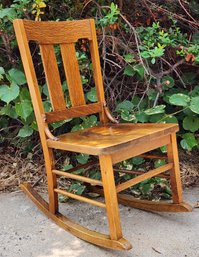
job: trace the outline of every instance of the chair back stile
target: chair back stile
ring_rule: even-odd
[[[96,34],[94,19],[74,21],[58,22],[38,22],[18,19],[13,21],[17,39],[19,43],[19,47],[21,54],[24,68],[33,103],[33,105],[39,129],[45,130],[46,124],[67,119],[99,113],[101,122],[104,123],[107,121],[106,115],[104,111],[104,106],[105,100],[99,56]],[[97,96],[97,103],[86,104],[76,53],[75,44],[79,39],[88,39],[89,41],[90,51],[93,69],[93,74]],[[45,114],[39,89],[29,45],[29,41],[34,41],[39,44],[40,51],[51,103],[53,111]],[[54,45],[60,45],[61,55],[69,92],[72,108],[66,108],[66,103],[60,77],[58,66],[54,49]]]

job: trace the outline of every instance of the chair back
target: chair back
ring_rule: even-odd
[[[38,125],[39,126],[44,118],[46,123],[50,123],[64,120],[76,117],[84,116],[96,113],[100,113],[100,120],[105,123],[104,102],[104,92],[101,72],[99,55],[96,34],[94,19],[89,19],[74,21],[50,22],[52,21],[35,21],[16,19],[13,23],[27,80]],[[80,73],[78,62],[76,55],[75,43],[80,39],[87,39],[89,43],[90,55],[91,55],[93,75],[96,89],[97,99],[97,103],[86,104]],[[29,43],[30,41],[34,41],[39,45],[47,86],[53,111],[45,113],[39,88],[35,70],[31,54]],[[54,46],[59,45],[69,93],[72,108],[67,108],[61,81]]]

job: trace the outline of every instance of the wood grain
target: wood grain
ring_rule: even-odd
[[[92,39],[92,36],[90,26],[90,21],[88,18],[87,20],[71,21],[55,22],[57,21],[47,21],[45,22],[25,20],[23,22],[28,41],[35,41],[39,43],[40,44],[48,44],[53,45],[57,44],[72,43],[77,42],[78,39],[83,38]]]
[[[109,224],[110,238],[113,240],[118,240],[122,238],[122,233],[120,219],[118,204],[116,190],[114,178],[114,174],[112,165],[111,156],[100,156],[99,158],[100,162],[100,166],[101,170],[102,178],[104,193],[105,200],[108,219]]]
[[[118,195],[117,193],[118,201],[118,202],[122,204],[130,207],[144,210],[148,211],[163,212],[192,212],[193,210],[193,208],[188,204],[184,202],[179,204],[175,204],[170,201],[156,201],[142,200],[134,197],[128,194],[123,194],[119,193]],[[102,189],[98,187],[94,186],[89,186],[89,190],[96,193],[101,194],[99,195],[104,196],[104,193]]]
[[[90,204],[95,205],[102,208],[106,208],[105,204],[101,202],[97,201],[84,197],[83,196],[71,193],[64,190],[63,189],[55,188],[54,190],[56,193],[64,195],[77,200],[85,202]]]
[[[76,53],[75,46],[72,42],[72,44],[62,44],[60,45],[63,63],[67,80],[68,87],[70,96],[70,101],[71,99],[72,106],[76,106],[85,105],[85,99],[81,80],[79,68],[76,56]]]
[[[156,204],[152,203],[140,202],[125,197],[119,194],[119,201],[125,204],[139,208],[148,210],[183,211],[191,211],[191,208],[186,204],[182,202],[182,189],[180,177],[178,156],[176,138],[176,133],[179,129],[177,124],[108,124],[108,119],[115,122],[108,111],[105,100],[98,48],[94,20],[90,19],[81,21],[51,22],[38,22],[16,19],[13,23],[32,100],[44,154],[48,185],[49,205],[27,184],[20,186],[31,198],[40,209],[49,217],[66,230],[83,239],[94,244],[105,247],[118,250],[131,248],[129,242],[122,237],[122,233],[118,206],[117,193],[127,187],[144,180],[149,177],[157,175],[162,172],[168,167],[171,171],[170,176],[173,195],[173,203]],[[65,176],[74,179],[79,179],[83,182],[103,186],[105,199],[105,204],[81,196],[75,195],[57,188],[57,176],[64,174],[60,171],[55,170],[55,163],[53,149],[57,149],[95,155],[99,156],[102,181],[98,181],[72,174],[68,172]],[[58,212],[58,193],[64,194],[73,198],[97,205],[99,207],[105,207],[107,211],[110,235],[104,235],[87,229],[69,220]],[[132,157],[140,155],[164,145],[168,145],[168,158],[169,164],[145,174],[143,174],[134,179],[117,186],[116,190],[114,178],[113,164]],[[97,94],[98,103],[86,105],[75,49],[75,42],[84,37],[89,40],[90,49],[93,68],[93,73]],[[45,113],[30,51],[29,44],[33,40],[40,44],[42,58],[51,100],[54,111],[51,113]],[[100,116],[100,124],[94,127],[64,134],[54,137],[48,128],[48,123],[59,121],[76,117],[93,114],[98,112]],[[66,109],[65,99],[62,90],[60,78],[55,56],[54,49],[54,44],[60,44],[63,62],[67,80],[72,105],[72,109]]]
[[[93,179],[86,177],[82,176],[67,172],[58,170],[52,170],[52,173],[56,174],[58,176],[62,176],[68,178],[74,179],[80,181],[86,182],[90,184],[102,186],[103,185],[101,181],[94,179]]]
[[[166,171],[170,170],[173,166],[173,164],[171,163],[169,163],[153,170],[151,170],[145,173],[134,178],[120,184],[116,186],[116,189],[117,193],[118,193],[126,189],[143,181],[150,178],[155,176]]]
[[[182,187],[180,175],[179,163],[178,152],[177,147],[176,134],[171,134],[171,142],[172,143],[168,144],[167,149],[168,160],[169,162],[174,164],[172,169],[170,171],[170,180],[172,192],[172,198],[174,203],[182,203],[183,201],[182,191]]]
[[[23,64],[28,84],[35,114],[37,123],[38,124],[39,132],[43,150],[45,160],[45,164],[48,182],[49,207],[49,209],[52,213],[56,213],[58,210],[58,198],[57,193],[54,192],[54,187],[56,187],[56,177],[51,171],[54,165],[54,159],[52,150],[47,146],[46,135],[45,131],[46,127],[43,118],[45,114],[44,110],[37,80],[33,63],[28,43],[26,32],[24,28],[24,21],[18,19],[13,21],[14,28]]]
[[[92,103],[94,104],[90,104],[79,106],[74,107],[63,110],[58,111],[50,112],[45,113],[46,121],[48,123],[56,122],[78,117],[85,116],[97,113],[100,113],[102,108],[102,104],[100,103]]]
[[[120,161],[137,155],[159,147],[168,144],[170,139],[169,136],[170,133],[176,131],[178,127],[173,124],[138,124],[127,123],[123,124],[106,124],[108,125],[94,127],[82,130],[61,135],[57,141],[48,140],[48,146],[53,148],[72,151],[76,151],[88,154],[98,155],[103,154],[111,154],[112,156],[113,163],[116,163]],[[157,140],[157,138],[161,138],[161,140]],[[148,144],[144,143],[148,141]]]
[[[66,109],[66,103],[65,101],[61,83],[58,67],[56,58],[53,45],[40,45],[40,50],[43,64],[47,83],[49,95],[50,96],[51,104],[53,108],[53,110],[62,110]]]
[[[54,221],[57,225],[81,239],[104,248],[108,248],[116,250],[129,250],[133,247],[131,245],[126,239],[122,238],[119,240],[111,240],[109,235],[107,235],[97,232],[88,229],[76,223],[70,219],[58,212],[56,214],[52,214],[49,210],[49,206],[47,202],[27,183],[25,183],[20,185],[22,190],[26,193],[42,212],[49,218]]]

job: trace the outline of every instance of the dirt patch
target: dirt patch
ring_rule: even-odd
[[[43,156],[28,154],[29,155],[25,158],[22,157],[20,151],[15,152],[14,148],[9,147],[11,148],[0,148],[0,161],[1,165],[0,178],[0,191],[18,191],[20,187],[18,187],[21,182],[26,181],[30,182],[32,185],[39,183],[40,190],[44,190],[46,187],[46,182],[44,164]]]
[[[187,187],[197,185],[199,184],[199,160],[198,155],[199,157],[199,151],[187,152],[181,150],[180,152],[179,150],[180,165],[182,182],[185,187]]]
[[[43,155],[40,153],[34,154],[34,156],[30,154],[25,158],[22,157],[20,151],[16,152],[13,148],[0,148],[0,161],[1,165],[0,178],[0,191],[18,191],[19,189],[18,187],[21,182],[26,181],[30,182],[33,185],[39,185],[38,188],[39,191],[46,191],[46,180],[44,164]],[[196,157],[199,156],[199,151],[191,152],[179,151],[180,162],[181,174],[182,180],[184,187],[194,186],[199,184],[199,159]]]

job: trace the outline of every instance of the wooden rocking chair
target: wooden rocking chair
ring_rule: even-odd
[[[114,119],[108,111],[104,97],[103,85],[94,20],[90,19],[77,21],[55,22],[39,22],[16,19],[14,23],[14,27],[31,96],[38,126],[45,159],[48,184],[49,204],[27,183],[21,185],[22,189],[44,213],[61,227],[78,237],[93,244],[108,248],[120,250],[129,250],[132,246],[123,236],[120,221],[118,202],[133,207],[153,211],[184,212],[189,212],[193,209],[187,204],[183,202],[176,138],[176,134],[179,125],[173,124],[114,124]],[[106,209],[109,227],[109,235],[102,234],[88,229],[76,223],[59,213],[58,208],[58,194],[65,195]],[[113,165],[126,159],[140,155],[165,145],[167,146],[167,155],[168,163],[160,167],[139,175],[121,184],[115,185]],[[55,169],[53,149],[57,149],[98,156],[101,173],[102,181],[74,174],[72,171],[64,172]],[[148,201],[136,199],[131,196],[119,193],[124,190],[151,177],[158,176],[166,171],[170,171],[170,180],[172,192],[172,203]],[[93,67],[93,72],[98,102],[90,104],[86,104],[76,55],[75,44],[80,39],[88,39]],[[61,121],[76,117],[89,115],[99,113],[100,125],[90,128],[65,134],[55,137],[48,128],[49,123]],[[29,41],[36,41],[39,45],[53,111],[45,113],[42,101],[29,46]],[[56,186],[59,175],[91,184],[93,190],[101,193],[105,199],[104,203],[68,192]],[[67,109],[62,88],[53,45],[60,45],[63,64],[67,80],[72,107]],[[148,154],[147,158],[154,157]]]

